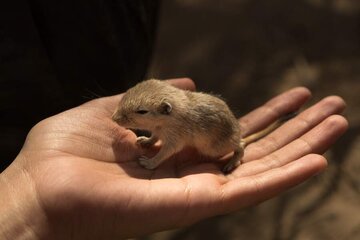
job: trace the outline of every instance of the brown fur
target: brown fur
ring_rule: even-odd
[[[113,116],[113,120],[123,127],[128,128],[147,130],[153,134],[150,138],[142,137],[138,137],[138,143],[144,146],[148,146],[153,144],[159,139],[163,140],[161,149],[157,155],[150,159],[142,156],[139,160],[140,164],[146,168],[151,169],[155,168],[172,155],[181,150],[187,145],[194,146],[202,154],[212,157],[220,157],[233,151],[234,155],[225,167],[224,171],[229,172],[239,164],[243,153],[243,147],[241,143],[241,135],[239,125],[237,120],[225,102],[219,98],[212,95],[198,92],[192,92],[176,88],[163,81],[157,80],[148,80],[138,84],[126,92]]]

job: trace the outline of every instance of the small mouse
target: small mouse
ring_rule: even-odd
[[[113,115],[112,119],[120,125],[126,128],[131,129],[143,130],[151,132],[151,137],[139,136],[136,143],[143,147],[150,147],[160,139],[162,143],[160,150],[154,157],[150,158],[143,156],[139,157],[139,164],[148,169],[154,169],[167,159],[187,146],[193,146],[203,155],[216,158],[221,157],[229,153],[233,152],[231,159],[227,162],[223,169],[223,173],[229,173],[239,165],[243,156],[245,147],[249,144],[268,134],[280,125],[280,120],[274,123],[264,130],[245,138],[241,138],[241,131],[238,121],[226,103],[220,98],[210,94],[199,92],[194,92],[177,88],[164,81],[151,79],[139,83],[127,91],[122,98]]]

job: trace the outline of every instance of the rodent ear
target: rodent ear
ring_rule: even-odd
[[[161,114],[168,115],[170,114],[172,110],[172,106],[169,102],[165,101],[162,101],[159,108],[159,111]]]

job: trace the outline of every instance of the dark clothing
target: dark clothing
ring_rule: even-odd
[[[0,2],[0,164],[2,170],[15,158],[21,147],[30,128],[42,119],[87,101],[98,96],[110,95],[122,92],[144,78],[151,54],[157,18],[158,1],[154,0],[22,0],[13,0]]]

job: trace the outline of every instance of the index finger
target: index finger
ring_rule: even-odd
[[[93,100],[85,104],[99,104],[105,109],[109,112],[113,112],[120,101],[124,94],[125,93],[123,93],[116,95],[107,97],[103,97],[98,99]],[[195,89],[195,83],[189,78],[176,78],[172,79],[168,79],[164,81],[166,81],[172,85],[180,89],[194,91]]]

